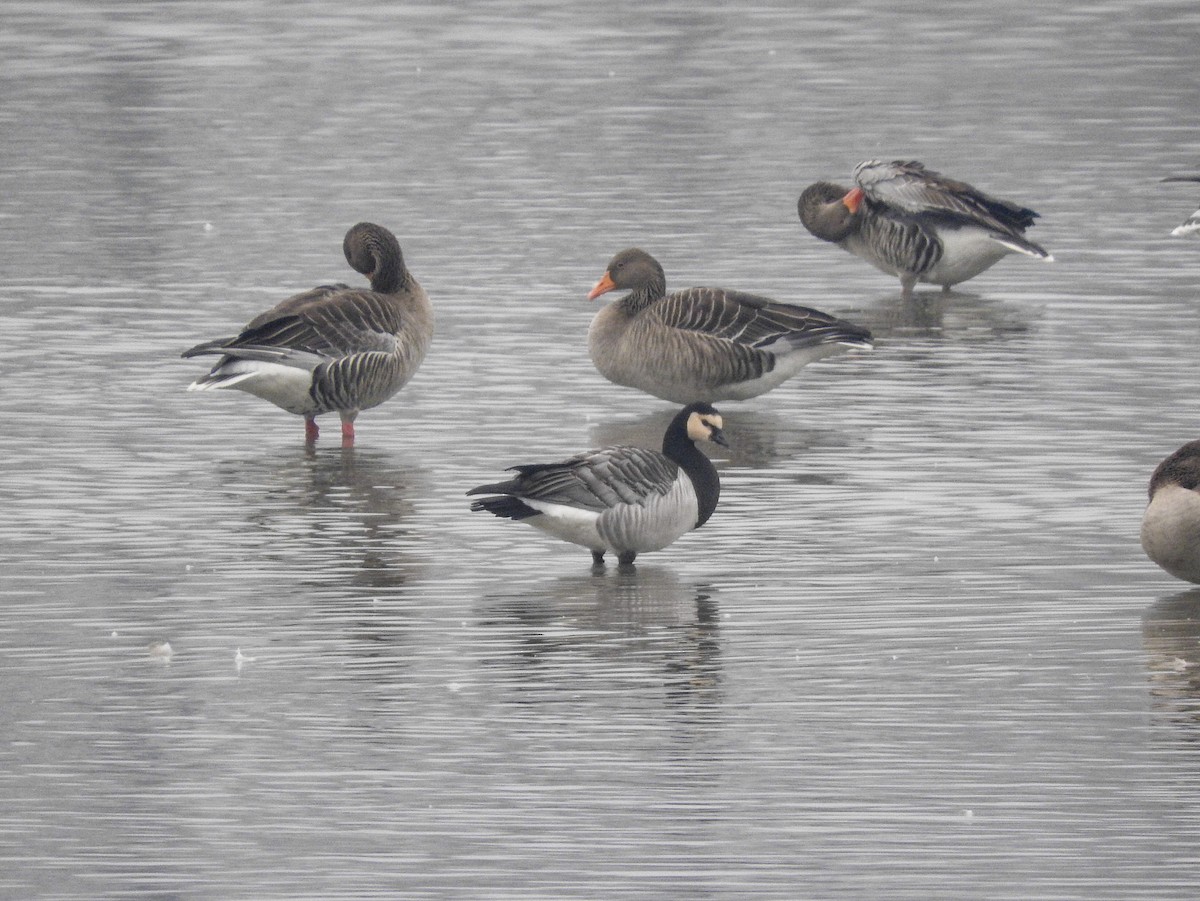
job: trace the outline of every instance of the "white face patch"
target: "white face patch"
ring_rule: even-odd
[[[692,413],[689,417],[687,431],[688,436],[692,441],[710,440],[713,432],[723,428],[723,419],[718,415],[704,415],[697,413]]]

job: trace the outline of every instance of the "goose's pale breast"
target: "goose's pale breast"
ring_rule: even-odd
[[[1141,528],[1141,543],[1148,557],[1171,575],[1184,580],[1200,583],[1200,493],[1169,483],[1158,489],[1146,508]]]

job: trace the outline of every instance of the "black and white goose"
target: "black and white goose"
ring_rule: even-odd
[[[1200,234],[1200,208],[1185,219],[1183,223],[1171,231],[1172,236],[1181,237],[1188,237]],[[1200,175],[1184,175],[1180,176],[1170,176],[1163,179],[1164,182],[1200,182]]]
[[[397,240],[389,230],[373,223],[359,223],[346,232],[343,247],[348,264],[370,279],[370,288],[352,288],[344,284],[324,285],[291,297],[253,319],[237,336],[201,343],[182,354],[185,358],[209,354],[222,355],[210,372],[190,385],[189,390],[234,389],[246,391],[305,418],[306,440],[313,443],[319,434],[315,416],[336,410],[341,418],[343,447],[354,443],[354,420],[360,411],[381,404],[401,389],[419,368],[433,336],[433,313],[427,294],[407,269]]]
[[[633,248],[617,253],[587,297],[593,300],[612,290],[627,290],[631,293],[603,307],[593,319],[589,333],[589,354],[599,372],[615,384],[632,387],[674,403],[748,399],[774,389],[809,363],[851,348],[871,348],[872,340],[869,330],[819,311],[737,291],[698,287],[666,294],[666,277],[660,264],[644,250]]]
[[[798,201],[799,219],[815,237],[837,244],[883,271],[900,278],[904,298],[910,298],[917,282],[941,285],[946,290],[981,273],[1012,252],[1048,261],[1054,259],[1046,250],[1023,235],[1039,215],[1033,210],[990,196],[966,183],[948,178],[914,161],[870,161],[859,164],[854,171],[855,187],[850,189],[827,182],[818,182],[805,189]]]
[[[686,533],[705,524],[716,508],[720,491],[718,473],[710,460],[695,446],[697,441],[706,440],[727,446],[720,413],[705,402],[686,406],[675,416],[664,434],[662,452],[634,446],[611,446],[579,454],[561,462],[514,466],[518,475],[507,481],[475,487],[467,495],[495,495],[472,502],[470,509],[528,523],[555,537],[591,549],[594,564],[602,564],[606,551],[616,552],[620,565],[632,564],[639,553],[662,549]]]
[[[1190,582],[1200,583],[1200,440],[1187,443],[1161,462],[1152,475],[1149,486],[1149,501],[1143,517],[1140,536],[1143,549],[1150,559],[1171,575]]]

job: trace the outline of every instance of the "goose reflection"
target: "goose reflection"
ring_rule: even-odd
[[[734,409],[722,409],[724,429],[730,440],[730,447],[718,449],[714,462],[720,472],[724,468],[759,470],[785,460],[800,457],[815,449],[852,446],[851,436],[836,430],[807,428],[793,420],[768,409]],[[592,426],[589,437],[590,446],[629,444],[655,447],[672,415],[670,407],[650,412],[633,419],[607,419]],[[722,515],[719,508],[716,517]]]
[[[871,330],[877,339],[910,337],[931,338],[950,341],[961,340],[1002,340],[1029,333],[1032,314],[1027,307],[996,300],[976,293],[952,290],[947,292],[923,293],[907,301],[893,294],[883,295],[861,309],[849,313]],[[876,352],[887,352],[883,347]]]
[[[236,496],[236,503],[245,510],[247,547],[262,547],[262,559],[283,564],[298,575],[299,584],[329,584],[377,589],[397,588],[410,580],[421,558],[415,551],[421,542],[409,525],[414,509],[411,498],[422,474],[398,465],[394,459],[381,453],[345,448],[332,452],[311,451],[272,461],[257,459],[226,464],[218,473],[220,490]]]
[[[1195,727],[1200,727],[1200,587],[1165,597],[1150,607],[1143,616],[1143,639],[1150,679],[1150,691],[1155,708]],[[1189,740],[1200,742],[1199,730]]]
[[[669,699],[714,700],[721,682],[721,643],[716,590],[710,585],[685,583],[670,569],[644,565],[619,572],[573,576],[484,597],[483,628],[503,629],[497,651],[483,661],[494,670],[503,672],[523,691],[540,684],[551,691],[577,692],[586,684],[629,686],[632,679],[663,686]]]

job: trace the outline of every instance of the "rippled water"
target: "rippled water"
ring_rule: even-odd
[[[0,10],[0,306],[4,323],[0,498],[0,895],[17,898],[242,897],[1190,899],[1200,878],[1200,597],[1147,562],[1136,541],[1147,479],[1157,461],[1196,434],[1197,244],[1168,237],[1200,198],[1159,176],[1197,170],[1195,12],[1188,3],[932,4],[923,12],[881,3],[698,8],[690,3],[399,5],[246,3],[19,3]],[[723,408],[734,449],[721,460],[723,503],[708,526],[625,573],[592,574],[587,553],[468,510],[462,493],[508,466],[618,440],[658,444],[670,406],[600,379],[586,358],[587,293],[613,252],[637,243],[659,257],[673,286],[721,284],[821,307],[872,327],[876,351],[819,364],[771,395]],[[392,227],[439,314],[430,358],[402,396],[359,418],[359,446],[303,448],[301,421],[250,397],[184,393],[201,367],[177,354],[309,285],[352,277],[339,253],[344,229],[363,218]],[[1053,264],[1010,258],[949,296],[927,291],[902,304],[897,283],[803,232],[794,209],[800,189],[871,157],[910,157],[1037,208]]]

